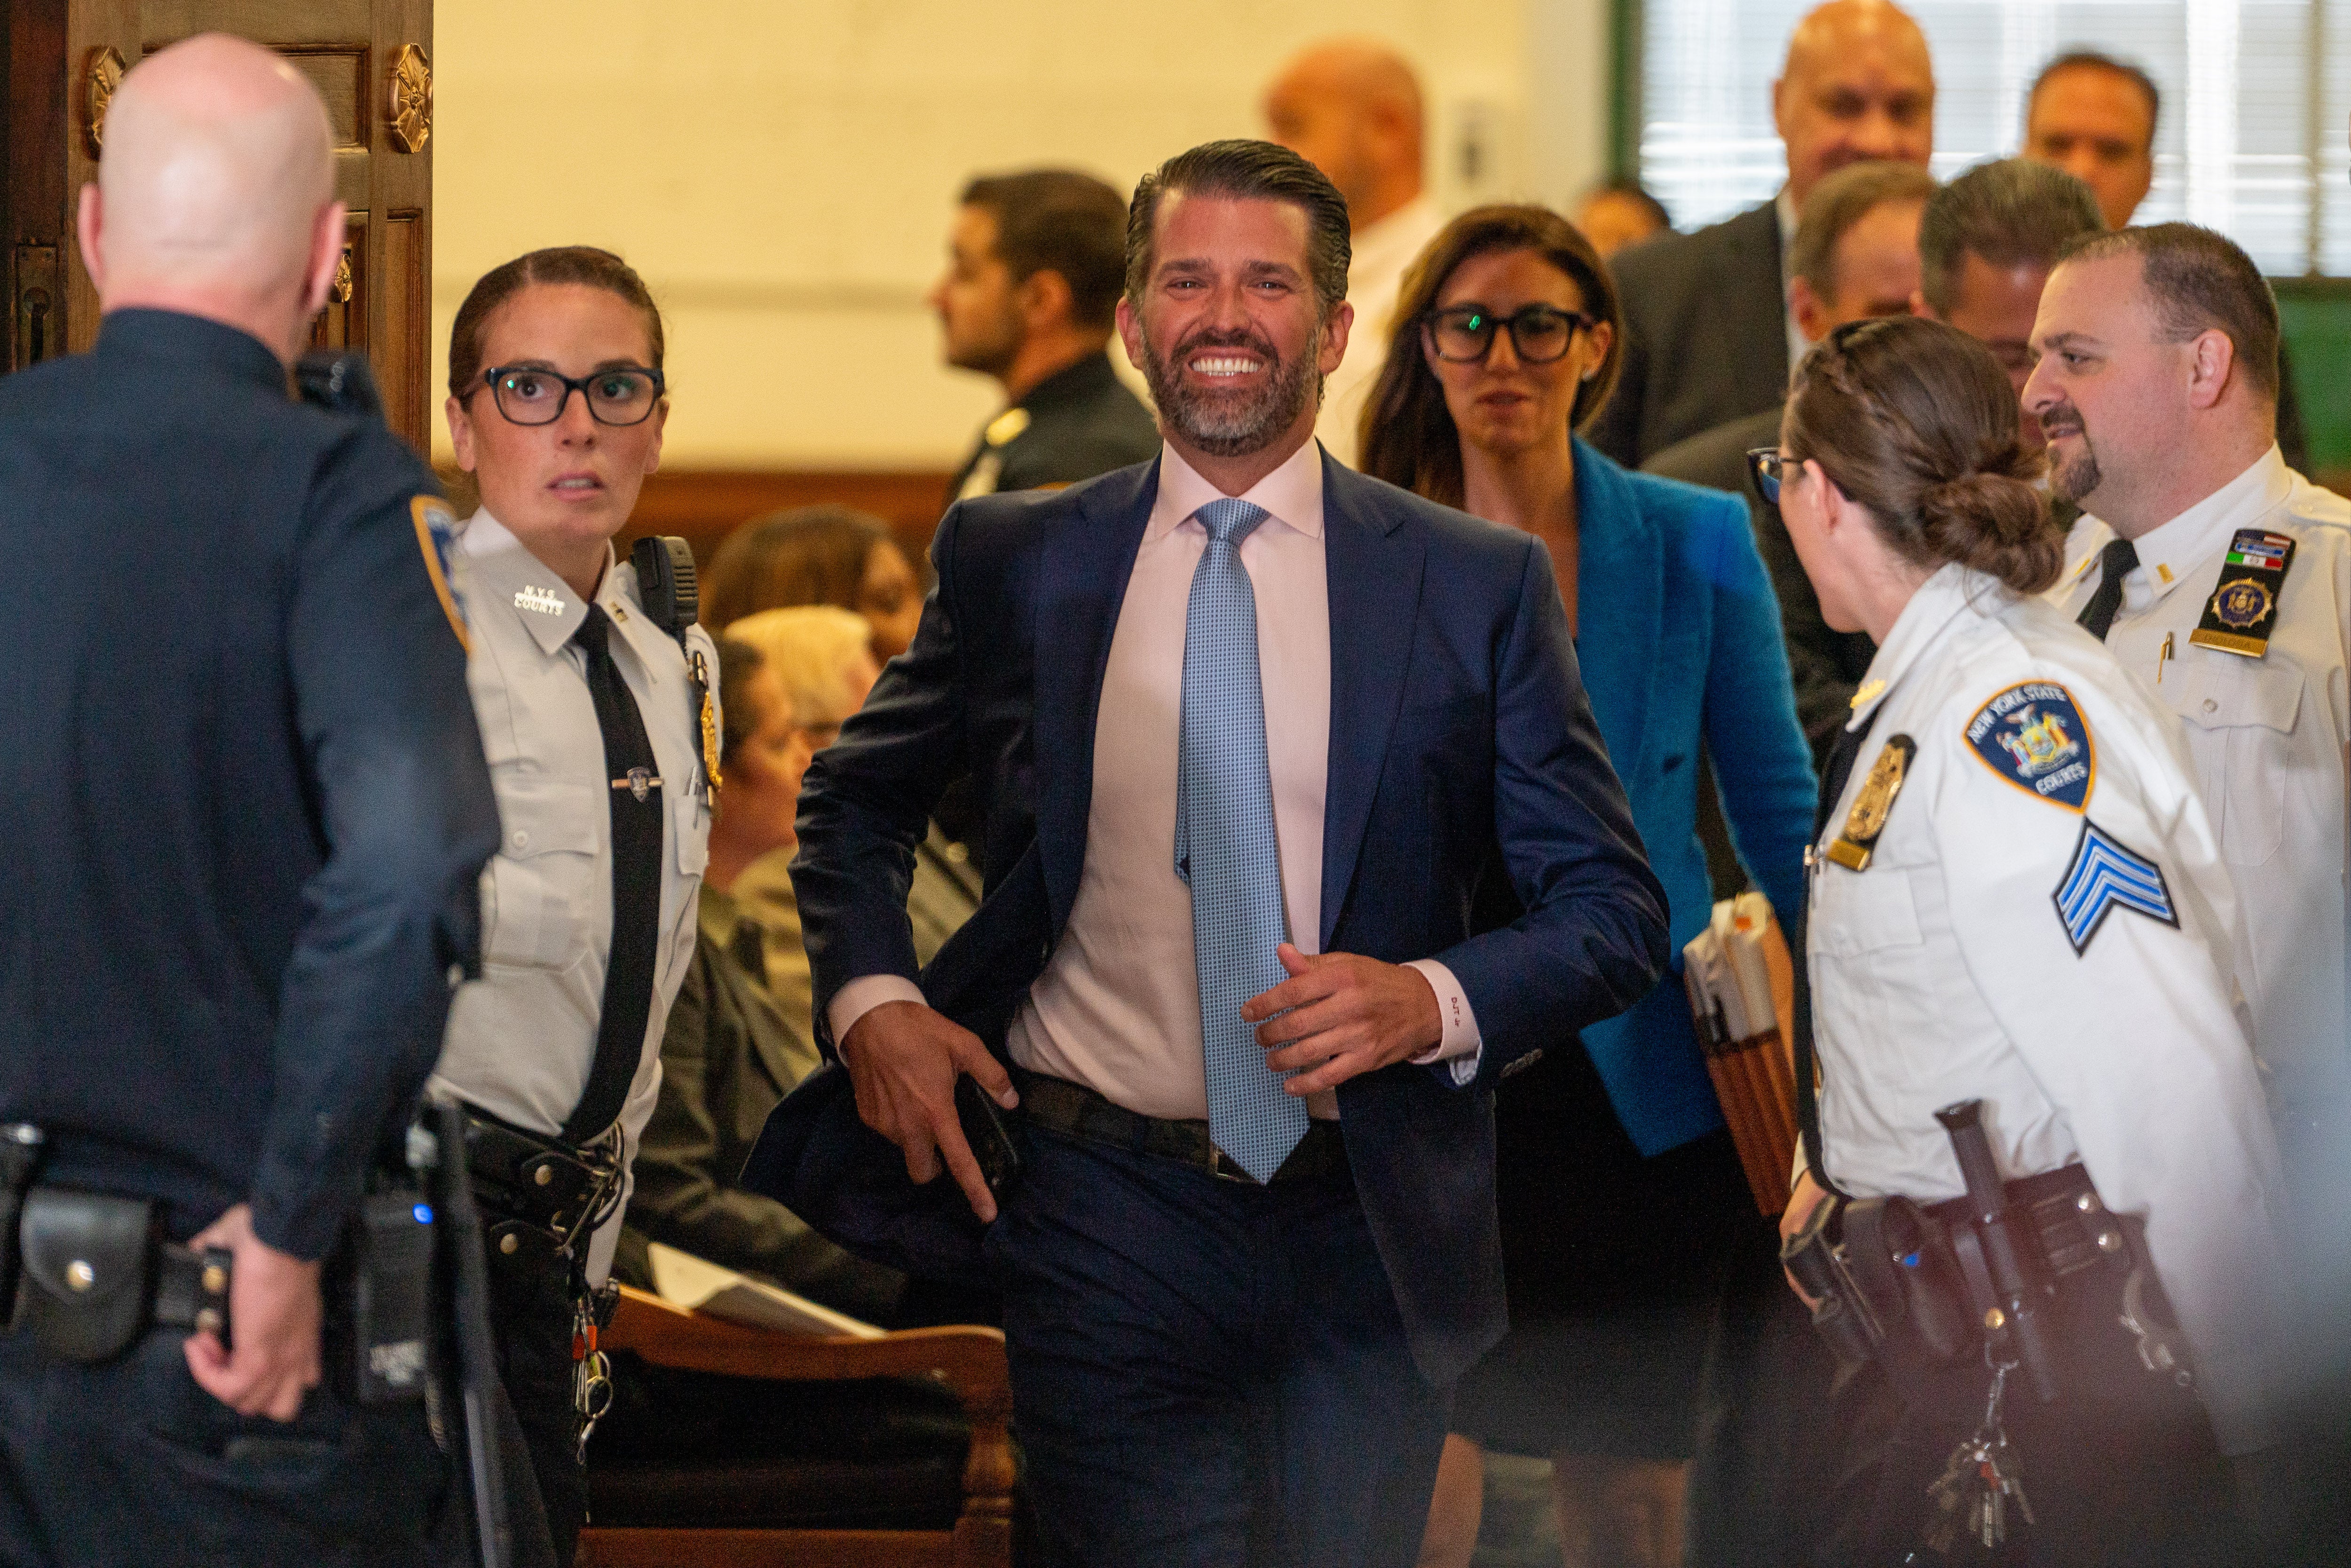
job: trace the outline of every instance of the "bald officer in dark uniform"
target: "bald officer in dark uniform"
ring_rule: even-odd
[[[95,351],[0,379],[0,1155],[36,1153],[22,1227],[27,1306],[0,1345],[0,1561],[12,1565],[422,1563],[445,1469],[421,1401],[360,1406],[322,1381],[321,1331],[340,1319],[320,1278],[379,1153],[400,1137],[439,1048],[452,984],[477,962],[477,873],[497,841],[495,805],[465,685],[461,624],[434,545],[446,517],[428,470],[377,422],[333,415],[289,401],[286,371],[329,286],[345,235],[324,109],[305,78],[259,47],[212,35],[174,46],[131,70],[111,104],[99,183],[83,190],[78,239],[105,312]],[[144,1284],[172,1241],[229,1253],[226,1342],[184,1298]]]
[[[1107,355],[1115,303],[1123,288],[1126,204],[1120,193],[1092,176],[1071,171],[1045,170],[977,178],[966,186],[949,239],[949,266],[929,298],[942,322],[948,363],[991,375],[1003,385],[1008,406],[987,424],[950,488],[949,501],[1011,490],[1059,487],[1157,456],[1161,439],[1152,413],[1116,374]]]

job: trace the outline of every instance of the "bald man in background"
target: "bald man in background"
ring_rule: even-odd
[[[1332,456],[1353,467],[1357,455],[1357,429],[1370,389],[1386,358],[1393,310],[1403,274],[1443,225],[1443,216],[1424,187],[1424,99],[1410,64],[1392,49],[1370,40],[1340,39],[1310,47],[1294,58],[1266,92],[1265,113],[1271,139],[1314,163],[1339,189],[1348,204],[1353,252],[1347,295],[1356,312],[1348,354],[1326,380],[1315,434]]]
[[[1624,252],[1613,260],[1627,332],[1623,369],[1614,394],[1586,435],[1600,450],[1631,467],[1681,440],[1775,406],[1784,399],[1791,370],[1806,347],[1803,329],[1788,300],[1788,257],[1803,203],[1823,176],[1852,163],[1886,160],[1926,165],[1931,153],[1935,86],[1928,45],[1915,20],[1887,0],[1831,0],[1804,16],[1792,37],[1781,78],[1772,84],[1773,119],[1786,152],[1787,180],[1774,199],[1696,233],[1667,236]]]
[[[350,1223],[381,1150],[397,1148],[439,1049],[452,985],[478,964],[480,868],[497,845],[497,819],[465,681],[465,641],[434,539],[448,519],[430,471],[381,425],[293,403],[286,375],[330,287],[346,235],[324,106],[306,79],[267,49],[214,34],[172,46],[130,71],[111,102],[98,183],[81,190],[77,237],[104,313],[95,349],[0,379],[0,832],[8,868],[0,883],[0,1175],[23,1198],[25,1308],[0,1346],[0,1561],[13,1568],[238,1563],[421,1564],[445,1484],[417,1374],[394,1403],[355,1405],[322,1356],[322,1333],[348,1320],[321,1266]],[[28,1188],[8,1156],[37,1152]]]

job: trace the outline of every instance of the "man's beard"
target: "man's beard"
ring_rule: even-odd
[[[1259,452],[1294,423],[1319,392],[1320,379],[1315,370],[1322,336],[1319,323],[1298,361],[1285,362],[1264,337],[1252,331],[1200,330],[1187,337],[1172,355],[1162,356],[1145,331],[1143,370],[1154,403],[1172,432],[1190,445],[1213,456],[1234,457]],[[1216,349],[1245,350],[1261,360],[1271,371],[1258,392],[1246,397],[1190,385],[1182,379],[1182,366],[1194,356]]]
[[[2053,446],[2051,453],[2050,484],[2055,494],[2078,505],[2095,491],[2103,482],[2103,474],[2078,410],[2068,401],[2052,409],[2039,420],[2045,441],[2068,433],[2079,438],[2080,451],[2073,458],[2058,461]]]

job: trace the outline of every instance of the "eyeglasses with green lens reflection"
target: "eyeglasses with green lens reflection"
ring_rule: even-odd
[[[1517,359],[1529,363],[1550,363],[1567,354],[1577,330],[1588,330],[1598,324],[1593,317],[1540,304],[1527,306],[1507,317],[1498,316],[1478,305],[1465,305],[1437,311],[1428,319],[1430,339],[1437,357],[1449,362],[1472,363],[1486,360],[1499,328],[1508,329]]]
[[[569,378],[543,366],[498,366],[481,372],[501,414],[511,423],[528,426],[549,425],[560,418],[575,391],[584,396],[590,416],[599,423],[617,427],[634,426],[648,418],[664,392],[665,382],[661,371],[633,366],[608,367],[580,378]]]

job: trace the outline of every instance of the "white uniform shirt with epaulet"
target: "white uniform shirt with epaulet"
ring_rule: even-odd
[[[2002,1176],[2011,1180],[2082,1163],[2109,1209],[2144,1219],[2151,1254],[2199,1363],[2200,1386],[2223,1448],[2241,1453],[2265,1441],[2281,1287],[2276,1147],[2252,1056],[2232,1003],[2229,944],[2234,895],[2175,726],[2141,694],[2097,643],[2042,598],[2021,599],[1987,576],[1947,564],[1917,591],[1877,651],[1851,723],[1871,727],[1814,856],[1807,945],[1821,1071],[1820,1136],[1827,1175],[1849,1193],[1934,1202],[1962,1196],[1965,1185],[1936,1109],[1976,1098]],[[1869,832],[1873,812],[1854,813],[1878,758],[1905,738],[1916,748],[1860,870],[1836,840]]]
[[[2124,578],[2124,598],[2105,642],[2118,662],[2160,705],[2180,716],[2203,799],[2242,897],[2235,967],[2252,1015],[2253,1040],[2283,1112],[2336,1099],[2346,1086],[2346,743],[2351,740],[2351,677],[2346,677],[2346,637],[2351,637],[2351,502],[2295,475],[2273,445],[2257,464],[2204,500],[2135,541],[2140,564]],[[2296,541],[2264,653],[2258,658],[2191,643],[2237,531],[2253,528],[2290,536]],[[2068,571],[2053,597],[2075,616],[2102,580],[2100,553],[2115,536],[2108,525],[2085,515],[2068,536]]]
[[[611,828],[602,737],[586,680],[585,653],[569,641],[585,618],[588,604],[486,511],[466,523],[459,546],[471,643],[467,675],[502,822],[500,850],[482,873],[483,977],[456,992],[433,1084],[518,1126],[550,1135],[559,1132],[584,1093],[595,1059],[611,931]],[[621,1117],[627,1162],[656,1103],[664,1026],[693,956],[698,889],[706,859],[712,799],[702,762],[700,719],[680,644],[644,615],[632,566],[611,562],[595,598],[611,622],[611,656],[639,709],[661,773],[666,818],[654,990],[640,1061]],[[608,1273],[621,1219],[614,1215],[590,1246],[590,1281],[600,1284]],[[698,625],[686,633],[716,680],[716,647]]]

